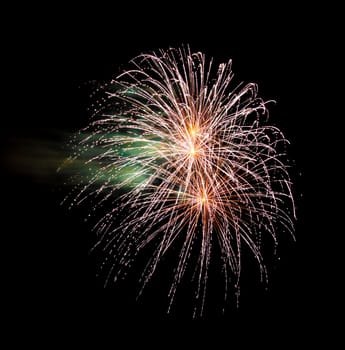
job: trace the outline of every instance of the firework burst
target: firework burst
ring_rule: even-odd
[[[230,279],[238,289],[241,267],[241,246],[248,246],[258,263],[263,281],[268,279],[260,248],[260,234],[269,234],[277,245],[277,228],[284,228],[293,235],[294,208],[290,178],[284,163],[286,139],[277,127],[266,126],[267,116],[266,102],[257,96],[257,85],[250,83],[231,88],[232,79],[231,60],[215,69],[211,61],[207,62],[203,53],[191,53],[189,48],[140,55],[131,62],[133,68],[123,73],[104,88],[107,97],[89,125],[79,133],[76,150],[70,159],[84,169],[79,182],[72,192],[72,206],[89,199],[93,209],[103,208],[103,214],[95,226],[99,238],[97,244],[108,254],[101,268],[108,269],[108,280],[119,278],[139,251],[152,244],[154,251],[142,273],[142,287],[150,280],[161,259],[177,240],[183,237],[169,294],[170,306],[188,265],[192,248],[199,249],[196,267],[196,297],[200,302],[195,311],[202,315],[212,248],[217,243],[222,256],[225,287]]]

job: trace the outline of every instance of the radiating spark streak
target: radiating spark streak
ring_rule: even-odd
[[[108,253],[111,260],[107,280],[116,279],[127,269],[135,255],[154,241],[155,250],[142,274],[143,289],[155,271],[161,259],[174,244],[178,237],[183,237],[184,242],[181,248],[169,294],[169,309],[174,299],[177,288],[185,274],[192,248],[200,242],[196,271],[197,280],[196,299],[200,302],[193,312],[202,314],[205,300],[209,266],[212,259],[212,246],[218,243],[222,256],[226,298],[231,275],[235,278],[235,287],[239,288],[242,245],[247,245],[258,262],[263,281],[268,279],[260,249],[261,233],[269,234],[277,245],[277,230],[283,227],[293,236],[294,206],[289,175],[285,163],[285,147],[288,142],[278,128],[266,124],[268,113],[265,102],[257,96],[257,86],[252,83],[231,88],[232,78],[231,61],[218,67],[214,73],[212,61],[207,62],[203,53],[191,53],[189,48],[161,51],[157,54],[143,54],[131,61],[134,68],[123,73],[109,85],[107,104],[97,114],[96,119],[79,134],[83,137],[76,147],[80,149],[72,159],[85,159],[85,166],[92,165],[89,174],[72,193],[77,204],[94,196],[97,200],[95,207],[103,206],[108,210],[95,226],[99,239],[96,245]],[[124,212],[126,217],[120,223],[116,222],[117,212]]]

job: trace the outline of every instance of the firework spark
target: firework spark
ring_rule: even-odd
[[[94,227],[99,236],[97,245],[109,254],[102,268],[109,268],[108,279],[116,280],[127,269],[135,255],[151,243],[155,248],[142,275],[142,287],[150,280],[161,259],[180,237],[184,237],[169,294],[170,306],[174,299],[176,290],[183,277],[189,262],[192,248],[199,249],[196,267],[196,297],[200,302],[196,312],[202,314],[204,304],[212,246],[219,245],[222,256],[225,287],[229,280],[238,288],[241,269],[241,245],[247,245],[258,262],[263,280],[268,279],[260,248],[261,233],[269,234],[277,245],[277,227],[283,227],[293,235],[294,205],[291,190],[291,183],[284,160],[287,141],[278,128],[265,125],[268,113],[265,102],[257,96],[257,86],[252,83],[231,88],[233,75],[230,61],[214,70],[213,61],[207,61],[202,53],[191,53],[189,48],[140,55],[132,61],[133,67],[105,86],[107,96],[91,123],[79,133],[76,150],[69,160],[84,165],[81,181],[72,192],[74,205],[86,200],[92,201],[93,209],[103,208],[104,214]]]

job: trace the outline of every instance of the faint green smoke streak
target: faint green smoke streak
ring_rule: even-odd
[[[7,170],[12,176],[30,177],[33,181],[43,183],[54,183],[62,179],[58,175],[56,170],[64,160],[68,154],[67,150],[63,149],[62,139],[63,140],[68,138],[68,134],[63,132],[56,132],[49,131],[45,132],[41,132],[36,136],[9,137],[3,157],[3,161]]]
[[[130,147],[122,147],[114,148],[114,156],[118,156],[133,160],[131,163],[125,164],[119,169],[114,168],[109,164],[105,164],[97,158],[105,151],[100,141],[98,146],[96,141],[94,148],[88,148],[75,159],[70,156],[72,148],[78,145],[82,150],[83,144],[83,140],[88,137],[95,138],[95,135],[81,133],[73,143],[69,143],[74,134],[66,132],[56,131],[49,130],[34,137],[25,136],[9,138],[3,157],[3,161],[8,172],[13,176],[25,177],[37,183],[55,185],[55,184],[64,183],[71,185],[84,183],[86,185],[90,185],[90,181],[93,180],[93,184],[98,186],[102,184],[106,183],[110,186],[122,183],[128,188],[132,188],[139,185],[147,180],[149,175],[140,165],[135,163],[135,159],[140,153],[142,149],[152,153],[154,150],[149,142],[144,140],[133,143]],[[115,137],[124,136],[118,133]],[[106,165],[106,171],[103,169]]]

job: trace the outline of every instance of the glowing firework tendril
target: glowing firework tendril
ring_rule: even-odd
[[[291,192],[291,183],[286,167],[283,162],[286,140],[277,127],[263,125],[267,118],[266,102],[257,97],[257,86],[253,83],[230,89],[232,79],[231,62],[219,65],[218,70],[213,72],[212,61],[208,63],[202,53],[192,54],[188,48],[176,50],[161,51],[157,54],[142,54],[132,61],[133,69],[122,74],[105,88],[109,97],[88,127],[81,131],[82,140],[78,142],[78,149],[71,159],[82,161],[89,173],[76,188],[73,204],[95,197],[97,207],[107,203],[108,210],[95,226],[100,238],[97,244],[109,253],[111,265],[108,277],[117,279],[130,263],[134,255],[151,242],[155,242],[155,250],[143,272],[142,279],[143,287],[148,282],[162,257],[182,234],[184,242],[180,252],[169,296],[171,305],[176,289],[184,274],[192,247],[196,240],[201,240],[197,269],[197,286],[196,297],[201,301],[199,311],[202,315],[212,246],[217,243],[223,256],[225,285],[231,277],[235,277],[234,285],[238,287],[241,268],[241,244],[249,247],[259,264],[262,277],[266,279],[266,271],[260,251],[260,232],[268,233],[276,243],[276,226],[283,226],[293,235],[294,204]],[[120,212],[124,212],[127,217],[118,224],[115,219]]]

